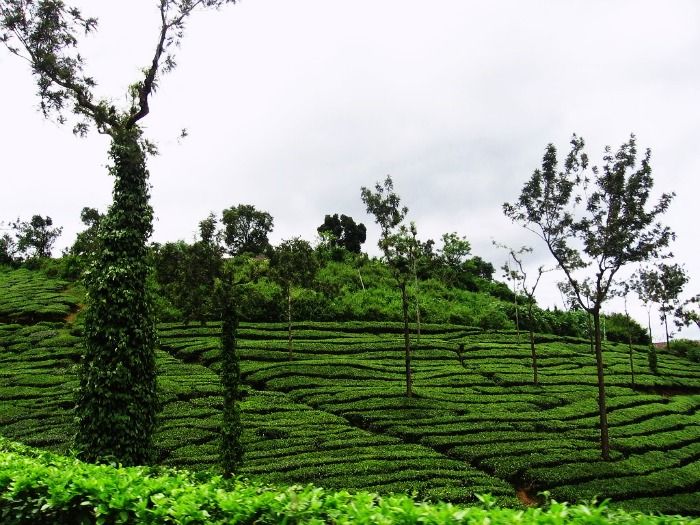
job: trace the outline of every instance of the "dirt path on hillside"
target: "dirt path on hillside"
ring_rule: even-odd
[[[84,307],[84,305],[80,303],[77,306],[76,310],[70,313],[66,316],[64,318],[64,322],[70,324],[74,323],[77,317],[80,312]]]

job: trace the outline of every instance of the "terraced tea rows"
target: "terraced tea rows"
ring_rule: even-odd
[[[422,496],[460,501],[472,499],[475,492],[491,492],[502,498],[513,498],[514,486],[531,495],[546,488],[559,500],[610,496],[626,508],[700,515],[700,367],[679,358],[661,353],[658,376],[647,373],[645,349],[635,349],[636,384],[632,387],[626,346],[607,345],[606,355],[613,462],[599,461],[595,371],[588,343],[539,336],[540,387],[532,387],[528,347],[512,333],[485,333],[459,326],[423,326],[420,345],[414,352],[415,398],[404,397],[401,325],[394,323],[303,323],[295,327],[294,360],[288,361],[286,332],[284,324],[243,324],[239,331],[239,346],[245,383],[243,409],[245,459],[244,474],[277,483],[312,482],[332,488],[361,488],[380,491],[418,491]],[[0,324],[0,432],[9,438],[65,453],[70,445],[73,426],[72,406],[81,341],[79,327],[69,322],[36,321],[21,315],[15,323]],[[221,401],[218,371],[219,346],[217,326],[184,326],[173,324],[160,326],[161,348],[158,353],[159,385],[163,408],[156,440],[161,463],[198,469],[217,468]],[[76,305],[56,281],[38,279],[26,303],[47,292],[39,302],[62,317]]]
[[[632,387],[627,346],[611,344],[606,346],[609,417],[614,461],[605,463],[599,460],[597,388],[594,361],[587,341],[564,341],[547,335],[539,338],[540,387],[533,386],[528,347],[512,333],[481,333],[459,327],[423,326],[420,347],[413,352],[415,398],[404,397],[402,341],[399,324],[366,324],[365,330],[317,323],[302,323],[295,332],[294,361],[288,362],[284,325],[242,325],[238,336],[245,382],[257,388],[287,393],[292,399],[346,419],[359,428],[429,447],[446,458],[456,459],[534,493],[547,488],[558,499],[609,497],[630,508],[648,508],[652,503],[657,511],[700,513],[700,369],[679,357],[661,354],[658,375],[648,373],[645,348],[635,349],[635,383]],[[216,328],[163,325],[161,332],[162,346],[181,359],[217,369]],[[459,356],[456,348],[463,343],[465,351]]]
[[[78,300],[66,292],[68,283],[54,279],[50,279],[38,272],[25,269],[11,270],[0,266],[0,322],[11,322],[32,323],[44,320],[56,321],[61,320],[70,314],[76,307]]]

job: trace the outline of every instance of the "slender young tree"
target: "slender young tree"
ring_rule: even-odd
[[[628,310],[628,297],[631,287],[627,282],[623,282],[620,286],[618,294],[623,297],[624,303],[624,308],[628,340],[629,359],[631,378],[631,382],[634,387],[635,384],[635,379],[634,360],[632,340],[632,330],[631,326],[632,322]]]
[[[163,74],[175,68],[174,52],[182,41],[187,18],[197,8],[217,8],[236,0],[158,0],[160,25],[151,62],[129,89],[127,108],[119,108],[108,98],[98,99],[95,94],[96,81],[84,72],[85,64],[79,49],[80,37],[97,29],[97,19],[83,16],[80,10],[61,0],[0,0],[0,40],[10,52],[26,61],[36,79],[42,113],[63,123],[73,118],[73,132],[84,137],[91,127],[111,138],[109,173],[114,177],[113,202],[100,225],[97,251],[90,267],[86,272],[87,310],[85,321],[85,353],[82,361],[77,402],[77,427],[76,445],[86,460],[114,460],[126,465],[147,463],[152,455],[152,436],[158,404],[156,387],[154,314],[146,283],[149,274],[147,242],[152,230],[152,210],[149,203],[149,189],[146,155],[155,152],[154,146],[144,139],[140,123],[150,112],[150,99]]]
[[[417,229],[415,223],[411,221],[409,230],[411,235],[411,243],[410,247],[412,265],[411,270],[413,275],[414,287],[414,295],[416,318],[416,348],[420,348],[421,327],[420,298],[420,294],[418,274],[418,260],[421,254],[419,247],[420,246],[420,242],[417,237]]]
[[[601,306],[608,299],[615,274],[627,264],[645,261],[657,256],[660,250],[668,245],[674,235],[669,229],[656,222],[658,216],[667,210],[673,194],[663,194],[656,205],[647,210],[647,203],[653,183],[648,149],[638,166],[636,141],[634,135],[614,153],[606,146],[601,169],[593,168],[591,179],[585,174],[588,164],[588,156],[583,152],[584,140],[574,135],[563,169],[559,172],[556,148],[551,143],[547,146],[541,169],[537,169],[523,188],[518,201],[513,204],[504,203],[504,213],[515,222],[534,232],[544,241],[557,264],[563,271],[580,306],[592,315],[593,322],[594,344],[597,372],[601,455],[604,460],[609,460],[610,456],[601,332]],[[582,277],[581,272],[589,268],[593,271]],[[583,201],[584,209],[576,208]]]
[[[406,397],[412,397],[413,393],[412,386],[411,351],[409,329],[407,285],[413,274],[412,257],[415,257],[415,245],[413,236],[405,225],[399,226],[408,212],[408,208],[400,205],[400,198],[394,191],[392,178],[388,175],[382,185],[377,182],[373,191],[365,187],[361,187],[361,198],[368,212],[375,217],[375,221],[380,227],[381,233],[378,245],[383,253],[385,261],[391,270],[401,294],[402,300],[402,312],[404,328],[405,372],[406,384]]]
[[[668,324],[668,320],[680,306],[679,297],[689,279],[683,267],[677,264],[667,264],[660,261],[655,267],[639,270],[639,281],[642,293],[659,306],[659,316],[665,328],[666,346],[668,352],[670,349],[670,334]]]
[[[506,246],[498,243],[496,241],[492,241],[493,245],[504,249],[509,250],[509,257],[501,268],[503,272],[503,277],[511,283],[513,297],[515,320],[517,342],[519,345],[521,341],[520,326],[519,308],[518,299],[518,284],[522,279],[522,275],[515,269],[511,267],[510,259],[511,255],[510,254],[513,250]]]
[[[533,312],[536,301],[535,296],[536,290],[543,274],[552,270],[540,265],[537,269],[537,274],[533,281],[528,281],[528,274],[523,264],[523,258],[524,254],[532,253],[533,249],[527,246],[523,246],[518,250],[508,248],[510,257],[514,263],[514,271],[521,290],[525,296],[527,303],[528,327],[529,338],[531,353],[531,364],[533,372],[533,381],[534,385],[539,385],[538,376],[537,356],[534,333],[534,316]]]
[[[318,266],[313,249],[308,242],[299,238],[294,238],[289,240],[285,240],[274,249],[271,264],[274,278],[283,288],[287,302],[288,342],[288,355],[290,362],[293,358],[292,315],[292,290],[294,286],[310,286],[317,271]]]
[[[649,344],[647,357],[649,370],[654,374],[658,372],[657,367],[658,363],[657,352],[653,340],[651,320],[651,312],[653,307],[654,301],[652,297],[653,293],[652,280],[648,278],[648,273],[649,269],[641,269],[635,275],[632,280],[632,288],[643,303],[647,311],[648,327]]]

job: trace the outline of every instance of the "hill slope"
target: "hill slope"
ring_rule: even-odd
[[[365,489],[380,491],[417,491],[421,496],[458,501],[474,500],[474,493],[491,492],[505,501],[514,501],[515,489],[530,497],[546,488],[556,499],[571,500],[609,497],[624,508],[700,515],[700,367],[674,356],[660,354],[658,376],[647,373],[645,349],[635,349],[636,386],[631,385],[627,347],[612,344],[605,347],[613,462],[600,462],[597,444],[597,412],[594,361],[587,342],[540,335],[540,387],[532,387],[528,347],[511,332],[486,332],[455,325],[425,325],[413,359],[416,398],[404,398],[402,344],[398,323],[299,323],[295,330],[294,361],[288,362],[285,326],[278,324],[243,324],[238,333],[246,395],[242,406],[246,455],[243,473],[273,483],[313,482],[332,488]],[[65,452],[70,445],[76,367],[80,352],[79,327],[67,322],[18,318],[14,324],[0,324],[0,433],[12,439]],[[218,379],[218,326],[160,326],[159,381],[163,410],[156,440],[164,464],[200,469],[216,468],[221,400]],[[455,350],[461,342],[465,348],[461,361]],[[26,292],[26,302],[36,301],[31,292]],[[56,303],[67,300],[59,292]]]

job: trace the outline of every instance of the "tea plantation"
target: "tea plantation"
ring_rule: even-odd
[[[246,397],[242,401],[245,457],[241,474],[261,482],[284,485],[310,482],[328,489],[364,490],[381,493],[416,492],[420,498],[458,502],[475,501],[475,494],[490,493],[503,504],[518,505],[516,494],[528,502],[546,489],[555,500],[578,501],[611,498],[611,504],[632,511],[700,515],[700,365],[661,352],[657,374],[649,374],[644,347],[634,349],[635,385],[631,381],[628,347],[611,343],[605,346],[610,428],[613,462],[599,461],[595,361],[587,341],[538,335],[540,386],[533,387],[528,345],[513,332],[487,332],[456,325],[424,325],[413,356],[415,398],[405,398],[401,325],[397,323],[306,323],[294,325],[294,361],[288,361],[286,324],[241,324],[237,336]],[[65,283],[39,277],[38,272],[0,272],[0,430],[5,438],[61,453],[69,452],[73,425],[72,407],[81,342],[79,325],[71,314],[78,301],[65,293]],[[220,410],[218,326],[164,324],[160,326],[159,383],[162,408],[156,441],[162,465],[217,471]]]

